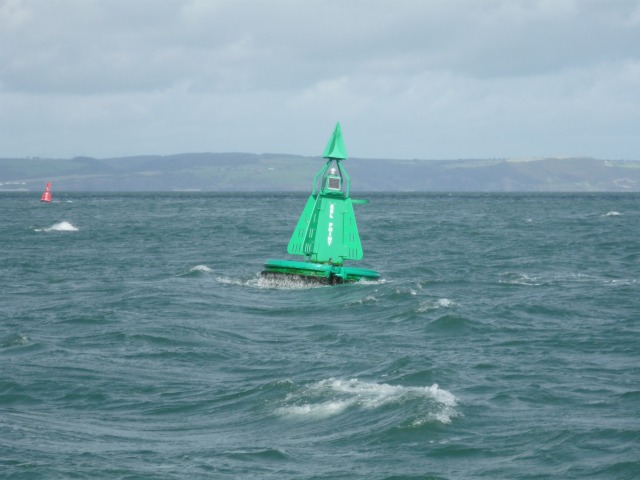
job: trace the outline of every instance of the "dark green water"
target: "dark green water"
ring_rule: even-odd
[[[351,265],[379,270],[383,282],[327,287],[264,283],[257,275],[266,258],[289,258],[285,248],[307,195],[229,194],[54,194],[54,204],[40,204],[39,194],[1,193],[0,203],[0,477],[10,479],[124,478],[397,479],[640,479],[640,194],[477,194],[354,194],[372,201],[355,209],[366,258]]]

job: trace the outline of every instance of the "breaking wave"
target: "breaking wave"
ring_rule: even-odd
[[[283,416],[325,418],[340,414],[348,409],[374,410],[384,406],[395,406],[399,408],[403,408],[410,404],[413,417],[412,425],[418,425],[431,421],[436,421],[442,423],[450,423],[452,418],[459,415],[455,408],[457,404],[456,398],[452,393],[439,388],[437,384],[427,387],[410,387],[362,381],[357,379],[344,380],[332,378],[317,382],[287,396],[277,413]]]
[[[42,229],[37,229],[34,231],[42,231],[46,232],[55,231],[60,231],[64,232],[73,231],[78,231],[79,229],[70,223],[66,221],[62,221],[53,225],[50,227]]]
[[[212,272],[213,270],[207,266],[205,265],[196,265],[190,269],[190,272]]]

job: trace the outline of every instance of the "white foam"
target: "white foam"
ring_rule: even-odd
[[[355,283],[359,285],[378,285],[387,283],[386,279],[382,278],[372,279],[368,279],[362,278],[356,282]]]
[[[212,272],[213,270],[205,265],[199,265],[192,267],[190,270],[190,272]]]
[[[42,229],[37,229],[34,231],[43,231],[47,232],[52,231],[78,231],[79,229],[74,226],[70,223],[66,221],[62,221],[53,225],[50,227]]]
[[[179,274],[176,276],[180,277],[196,275],[196,276],[201,273],[209,273],[214,271],[206,265],[197,265],[191,268],[190,268],[188,272]]]
[[[611,211],[604,215],[607,216],[620,216],[621,214],[619,212],[615,211]]]
[[[614,279],[608,280],[608,279],[603,281],[605,285],[616,286],[625,286],[634,285],[638,283],[638,279]]]
[[[292,406],[280,409],[280,413],[293,416],[306,416],[318,418],[326,418],[340,413],[345,410],[350,406],[350,402],[342,401],[331,401],[318,404],[305,404]]]
[[[537,277],[526,275],[528,274],[513,272],[504,272],[500,274],[500,278],[499,283],[514,285],[518,285],[537,286],[542,285],[542,281]]]
[[[418,308],[418,312],[426,312],[437,309],[442,308],[448,308],[456,306],[456,303],[446,298],[442,298],[435,301],[421,302]]]
[[[400,406],[408,402],[418,403],[423,411],[420,419],[413,422],[437,421],[443,423],[449,423],[457,413],[454,408],[457,404],[456,397],[448,391],[440,389],[437,384],[427,387],[410,387],[362,381],[355,379],[345,380],[333,378],[317,382],[295,393],[289,395],[285,400],[285,404],[276,411],[283,416],[292,416],[329,417],[340,413],[349,408],[359,408],[369,410],[373,410],[385,405],[395,405]]]
[[[425,424],[431,423],[435,421],[445,424],[451,423],[451,417],[458,416],[457,412],[452,413],[445,410],[440,411],[430,412],[427,414],[414,420],[411,425],[415,427],[419,427]]]
[[[247,286],[247,281],[243,280],[239,278],[234,278],[218,276],[217,278],[216,276],[216,281],[222,284],[228,285]]]
[[[257,288],[291,290],[300,290],[331,287],[328,283],[319,282],[311,279],[306,279],[300,276],[283,274],[281,275],[276,274],[264,276],[258,273],[256,277],[247,282],[246,285]],[[362,285],[378,285],[386,282],[382,279],[376,280],[369,280],[361,279],[353,284]]]
[[[249,286],[260,288],[291,290],[299,290],[315,288],[322,288],[328,286],[321,283],[310,281],[308,281],[298,277],[290,275],[280,275],[268,276],[266,277],[258,274],[258,276],[246,283]]]
[[[375,295],[371,294],[369,294],[362,298],[359,298],[351,302],[351,304],[354,304],[358,305],[374,303],[374,304],[378,303],[378,299]]]
[[[411,296],[416,296],[418,295],[418,291],[416,289],[409,287],[400,286],[400,287],[394,289],[394,293],[397,295],[405,295],[407,294]]]
[[[437,306],[440,307],[450,307],[455,305],[456,304],[452,301],[446,298],[440,298],[436,303]]]

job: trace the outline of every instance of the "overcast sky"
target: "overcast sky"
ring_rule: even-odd
[[[352,157],[437,159],[572,156],[640,160],[640,0],[0,0],[0,157],[69,157],[84,155],[96,157],[193,152],[237,152],[321,155],[337,120],[341,122],[347,151]]]

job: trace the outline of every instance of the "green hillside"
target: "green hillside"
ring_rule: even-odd
[[[0,159],[0,191],[20,190],[41,191],[45,182],[51,181],[56,191],[168,191],[191,190],[216,191],[310,191],[313,175],[323,166],[323,158],[281,154],[211,153],[194,153],[165,156],[140,156],[100,159],[81,157],[71,159],[13,158]],[[478,159],[449,161],[441,160],[393,160],[350,158],[344,163],[351,177],[353,191],[474,191],[481,192],[528,191],[547,192],[570,191],[640,191],[640,161],[602,160],[590,158],[551,158],[530,160]]]

